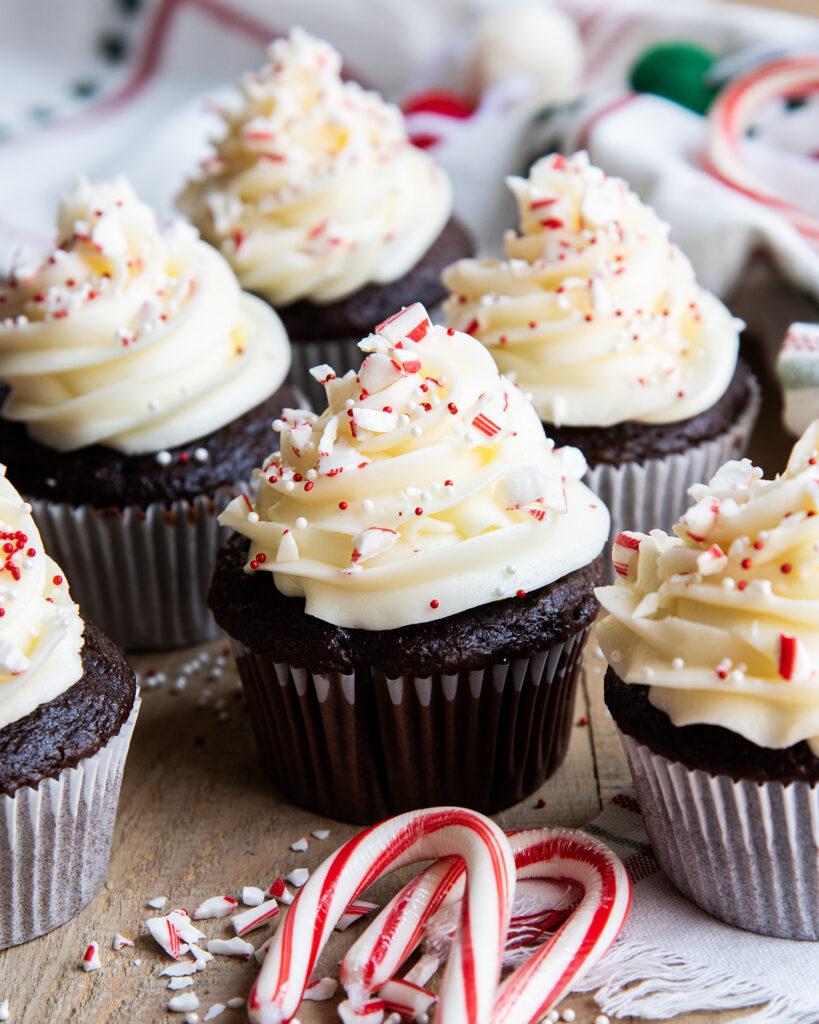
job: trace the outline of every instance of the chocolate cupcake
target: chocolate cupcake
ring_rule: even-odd
[[[181,223],[159,231],[155,217],[122,179],[94,187],[83,181],[60,204],[57,246],[39,267],[17,268],[0,286],[0,299],[6,319],[0,322],[0,375],[8,386],[0,417],[0,453],[28,501],[48,546],[65,566],[84,611],[121,645],[131,648],[160,648],[194,643],[216,632],[204,598],[218,548],[224,537],[215,517],[243,487],[268,447],[268,425],[295,396],[282,384],[289,367],[289,349],[282,323],[263,302],[242,292],[226,261]]]
[[[459,261],[445,272],[444,281],[451,294],[444,306],[450,324],[474,334],[489,347],[500,369],[531,394],[546,429],[558,444],[578,445],[589,462],[588,484],[602,497],[612,513],[612,537],[625,528],[669,528],[685,508],[687,487],[712,475],[723,462],[742,455],[758,409],[758,388],[746,366],[737,363],[739,323],[715,297],[698,286],[688,259],[668,239],[668,227],[621,181],[590,165],[584,152],[573,156],[551,155],[534,164],[527,179],[507,179],[520,208],[520,234],[508,233],[505,259]]]
[[[0,572],[0,865],[0,949],[23,942],[66,922],[90,900],[105,878],[123,766],[139,705],[135,677],[117,648],[98,629],[81,619],[60,567],[46,555],[29,509],[5,477],[5,467],[0,466],[0,538],[4,544]]]
[[[378,95],[341,78],[341,57],[327,44],[296,28],[289,38],[273,42],[266,67],[242,79],[240,109],[223,113],[226,134],[216,142],[216,153],[203,162],[201,178],[190,182],[179,199],[179,206],[230,262],[244,287],[268,300],[280,313],[293,341],[293,380],[319,404],[324,394],[308,373],[310,367],[329,361],[341,373],[359,365],[358,339],[396,309],[419,300],[431,306],[445,298],[439,275],[447,263],[473,252],[469,237],[452,216],[451,188],[445,173],[429,156],[409,143],[401,112]]]
[[[574,449],[553,450],[523,394],[500,376],[485,349],[466,335],[432,326],[422,306],[416,304],[382,324],[361,344],[367,356],[360,369],[339,378],[323,369],[328,406],[321,415],[291,411],[281,422],[281,453],[264,462],[256,500],[236,499],[220,519],[241,533],[222,550],[209,597],[215,615],[232,639],[262,757],[278,786],[296,802],[333,817],[365,823],[423,804],[460,803],[491,812],[521,799],[555,769],[565,755],[581,653],[596,610],[593,591],[608,525],[606,509],[580,481],[586,465]]]
[[[695,501],[674,528],[675,538],[658,531],[621,534],[615,543],[616,584],[596,591],[608,615],[598,624],[598,639],[610,665],[606,680],[606,701],[620,733],[651,842],[664,870],[675,885],[706,911],[738,927],[786,938],[819,940],[819,904],[815,898],[819,845],[815,825],[819,811],[819,645],[814,607],[819,596],[816,553],[819,542],[819,497],[815,467],[819,462],[819,420],[796,445],[783,475],[769,481],[747,460],[724,465],[709,483],[691,489]]]

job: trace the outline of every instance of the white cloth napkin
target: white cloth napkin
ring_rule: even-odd
[[[819,943],[767,938],[726,925],[711,918],[678,892],[659,868],[651,850],[633,792],[619,794],[586,830],[609,844],[623,859],[635,884],[632,910],[621,937],[578,987],[583,991],[598,990],[594,998],[606,1013],[619,1016],[634,1015],[654,1020],[699,1010],[734,1010],[753,1007],[749,1013],[732,1019],[732,1024],[815,1024],[819,1017]]]

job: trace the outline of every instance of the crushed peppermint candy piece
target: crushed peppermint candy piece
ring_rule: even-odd
[[[801,682],[813,675],[812,660],[804,644],[798,637],[781,632],[777,638],[776,647],[776,659],[779,676],[788,681]]]
[[[227,1001],[228,1008],[236,1009],[241,1008],[245,1005],[246,1001],[243,997],[233,997]]]
[[[332,366],[328,364],[320,364],[309,369],[309,373],[319,384],[324,385],[328,380],[336,379],[336,374]]]
[[[211,1005],[203,1017],[204,1022],[212,1020],[216,1018],[222,1014],[226,1008],[226,1004],[218,1002]]]
[[[324,829],[316,829],[311,832],[311,835],[318,840],[322,841],[328,839],[331,831]]]
[[[308,841],[306,837],[302,837],[290,845],[290,849],[294,852],[305,852],[308,848]]]
[[[197,963],[188,961],[184,961],[170,965],[164,968],[160,976],[165,976],[173,978],[180,977],[185,977],[197,973],[198,967]]]
[[[403,375],[403,369],[399,363],[383,353],[372,353],[366,357],[359,371],[359,381],[363,390],[372,395],[383,390],[396,381]]]
[[[9,1002],[8,1000],[0,1001],[0,1021],[6,1021],[10,1018]]]
[[[337,1006],[337,1012],[343,1024],[379,1024],[383,1019],[385,1007],[385,1003],[379,999],[371,1000],[358,1009],[354,1009],[350,1001],[346,999]]]
[[[353,549],[351,557],[351,563],[360,563],[390,550],[399,538],[399,533],[393,529],[381,527],[371,527],[362,531],[353,537]]]
[[[166,905],[167,901],[167,897],[157,897],[147,901],[147,906],[148,906],[154,909],[161,909]]]
[[[261,888],[254,886],[244,886],[242,892],[242,902],[245,906],[252,907],[256,907],[264,902],[264,893]]]
[[[426,1016],[437,999],[436,995],[418,985],[406,980],[393,978],[378,990],[378,998],[383,1000],[388,1011],[398,1013],[403,1020],[422,1020],[422,1015]]]
[[[233,916],[232,921],[236,934],[240,936],[261,926],[279,913],[277,899],[273,898],[257,906],[253,906]]]
[[[216,896],[206,900],[195,909],[193,916],[193,920],[199,920],[221,918],[230,915],[238,905],[238,901],[232,897],[228,896]]]
[[[288,906],[292,903],[295,897],[289,891],[286,887],[283,879],[277,877],[267,890],[267,895],[274,897],[280,902]]]
[[[203,970],[206,964],[214,960],[214,958],[212,954],[206,950],[202,949],[195,944],[191,944],[189,947],[189,951],[194,957],[196,961],[196,966],[197,970]]]
[[[199,1006],[199,1000],[193,992],[186,992],[182,994],[171,998],[168,1004],[168,1010],[172,1012],[187,1012],[196,1010]]]
[[[427,311],[421,303],[414,303],[398,312],[376,326],[375,331],[389,340],[395,342],[406,340],[417,342],[423,339],[432,327]]]
[[[612,551],[612,565],[617,575],[622,577],[631,579],[635,577],[639,555],[639,548],[643,538],[640,534],[624,531],[616,537]]]
[[[116,933],[112,942],[112,948],[116,951],[118,951],[125,947],[134,947],[135,943],[131,940],[123,936],[119,933]]]
[[[406,972],[403,980],[423,987],[431,979],[438,969],[440,963],[440,959],[434,955],[424,953],[411,969]]]
[[[259,947],[255,951],[254,955],[256,960],[259,965],[263,963],[274,936],[271,936]]]
[[[701,553],[697,557],[697,571],[704,575],[712,575],[724,571],[728,564],[728,557],[718,544],[714,544],[709,548]]]
[[[92,941],[87,947],[82,958],[82,966],[84,971],[89,972],[98,970],[102,967],[99,955],[99,947],[97,942]]]
[[[301,888],[306,882],[310,875],[308,868],[296,868],[286,876],[286,881],[297,888]]]
[[[237,936],[228,940],[215,939],[207,942],[207,951],[215,955],[230,956],[240,957],[247,959],[254,955],[256,951],[254,946],[250,943]]]
[[[338,981],[330,977],[324,977],[307,986],[302,999],[319,1002],[331,999],[336,993],[338,986]]]
[[[167,987],[170,990],[179,990],[193,985],[193,978],[188,976],[178,976],[176,977],[171,977],[168,982]]]

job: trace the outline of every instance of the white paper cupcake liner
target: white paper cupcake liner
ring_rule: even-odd
[[[105,880],[124,764],[140,705],[138,692],[131,712],[119,731],[95,754],[80,761],[74,768],[64,768],[56,779],[44,779],[35,787],[22,787],[12,796],[0,795],[0,949],[23,943],[66,922],[88,903]]]
[[[345,338],[310,341],[291,340],[292,361],[288,378],[291,383],[305,393],[313,409],[319,411],[325,410],[327,404],[326,395],[323,387],[309,373],[310,368],[323,364],[331,365],[337,377],[341,377],[350,369],[359,369],[365,355],[358,347],[359,337],[347,337]]]
[[[87,617],[120,646],[132,650],[183,647],[215,637],[219,631],[205,602],[219,547],[232,532],[217,523],[217,517],[241,487],[219,489],[213,496],[201,496],[192,501],[177,501],[168,506],[156,502],[145,508],[130,505],[121,510],[98,510],[88,505],[77,506],[40,499],[30,501],[45,548],[65,572],[73,596]]]
[[[743,457],[759,411],[760,393],[756,379],[749,380],[750,395],[742,414],[728,431],[685,452],[638,462],[625,462],[618,466],[602,463],[587,471],[583,481],[605,502],[611,515],[611,532],[603,554],[607,581],[612,582],[615,574],[611,562],[612,546],[618,534],[625,530],[647,533],[653,529],[669,530],[691,503],[687,493],[692,484],[707,482],[724,462]]]
[[[724,775],[713,776],[653,753],[649,748],[621,732],[620,737],[628,759],[643,817],[657,860],[672,882],[707,913],[737,927],[771,936],[816,941],[819,937],[819,787],[803,782],[794,783],[738,781]]]
[[[299,805],[335,818],[367,824],[419,806],[454,803],[491,813],[518,801],[539,786],[564,760],[571,730],[577,677],[588,627],[536,655],[451,674],[389,678],[369,665],[349,675],[312,672],[251,652],[234,640],[234,650],[262,760],[277,786]]]

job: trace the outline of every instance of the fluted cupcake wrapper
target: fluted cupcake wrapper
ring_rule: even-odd
[[[728,431],[685,452],[647,460],[622,462],[619,466],[603,463],[587,471],[583,481],[605,502],[611,515],[611,532],[603,555],[607,580],[612,583],[615,575],[611,562],[613,543],[619,533],[625,530],[647,533],[654,528],[669,531],[691,503],[687,493],[692,484],[707,482],[724,462],[743,457],[759,411],[760,393],[756,379],[749,380],[750,396],[742,413]]]
[[[315,366],[326,364],[332,367],[337,377],[341,377],[350,369],[358,370],[365,356],[358,346],[360,336],[313,341],[291,340],[292,360],[288,380],[305,394],[314,410],[321,411],[327,407],[326,395],[323,387],[310,375],[309,370]]]
[[[74,768],[64,768],[56,779],[44,779],[35,787],[21,787],[13,796],[0,795],[0,949],[23,943],[68,921],[86,905],[102,885],[106,874],[124,764],[140,705],[138,693],[131,713],[119,732],[93,755],[80,761]]]
[[[809,940],[819,940],[819,787],[803,782],[754,782],[692,769],[657,754],[622,732],[620,736],[631,770],[645,826],[660,865],[676,887],[708,913],[736,927],[776,937]]]
[[[234,650],[262,760],[277,786],[296,803],[330,817],[366,824],[421,806],[456,804],[491,813],[518,801],[540,785],[563,761],[568,747],[578,673],[588,628],[536,655],[456,673],[391,679],[376,669],[362,668],[351,674],[313,673],[252,652],[234,640]]]
[[[188,501],[177,501],[168,506],[156,502],[144,508],[137,506],[99,510],[87,505],[77,506],[40,499],[30,500],[45,548],[66,573],[72,596],[87,616],[118,644],[127,650],[176,648],[211,639],[219,632],[205,601],[218,550],[232,531],[219,525],[216,518],[240,489],[239,485]]]

